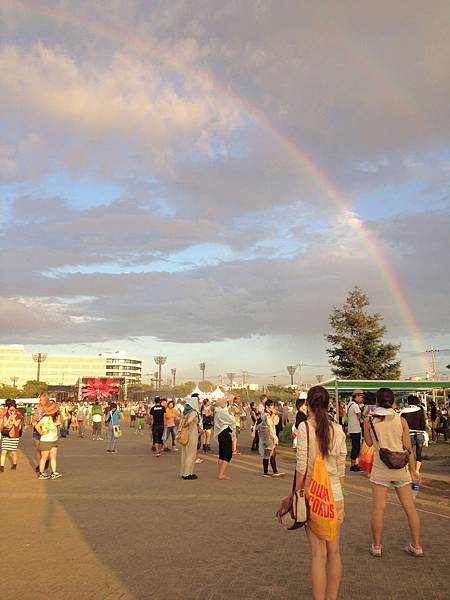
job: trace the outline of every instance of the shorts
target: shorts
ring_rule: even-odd
[[[49,451],[53,448],[57,448],[58,446],[58,442],[57,440],[55,441],[46,441],[40,442],[40,448],[41,452],[44,451]]]
[[[38,431],[33,431],[32,438],[32,439],[36,441],[40,441],[41,436],[42,435],[37,432]]]
[[[370,479],[371,484],[380,485],[386,487],[390,489],[394,489],[403,487],[407,485],[411,485],[411,481],[399,481],[395,480],[389,481],[378,481]]]
[[[153,444],[158,444],[162,445],[163,444],[164,426],[155,426],[152,428],[153,438]]]

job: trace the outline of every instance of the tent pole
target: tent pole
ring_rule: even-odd
[[[335,382],[335,420],[338,424],[339,422],[339,401],[338,384],[338,380],[336,377]]]

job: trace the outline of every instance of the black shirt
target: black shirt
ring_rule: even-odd
[[[296,415],[295,424],[295,428],[297,429],[300,424],[301,423],[307,420],[307,414],[302,411],[298,411]]]
[[[164,421],[165,407],[164,407],[160,405],[155,405],[150,409],[150,414],[153,418],[153,427],[164,427]]]

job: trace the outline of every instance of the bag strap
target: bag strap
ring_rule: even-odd
[[[373,418],[371,417],[369,417],[369,421],[370,425],[375,437],[375,439],[379,445],[379,439],[376,433],[373,422]]]
[[[301,486],[300,491],[304,491],[305,487],[306,477],[308,469],[309,457],[310,436],[309,431],[309,425],[306,420],[305,422],[307,441],[307,450],[306,469],[303,478]],[[295,492],[296,488],[296,481],[297,471],[295,467],[294,474],[292,492]]]

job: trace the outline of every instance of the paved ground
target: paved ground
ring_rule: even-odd
[[[232,463],[232,481],[220,482],[215,479],[216,459],[210,456],[198,468],[199,480],[186,482],[178,478],[179,456],[167,453],[158,460],[150,454],[147,435],[139,439],[126,429],[116,456],[105,453],[106,443],[72,437],[60,442],[60,469],[65,475],[57,481],[38,481],[29,462],[32,452],[29,434],[23,439],[19,470],[0,474],[0,512],[2,557],[0,569],[2,597],[41,600],[127,599],[176,600],[287,600],[312,597],[309,579],[309,553],[304,531],[287,532],[278,528],[273,517],[280,499],[289,490],[290,480],[261,478],[259,457],[246,451]],[[450,576],[447,560],[450,528],[450,511],[440,505],[419,502],[426,556],[422,561],[408,557],[401,549],[408,541],[406,521],[394,498],[387,509],[384,541],[385,555],[380,561],[369,556],[370,534],[368,524],[370,498],[367,480],[362,475],[350,473],[347,479],[346,516],[342,539],[344,574],[340,597],[344,599],[387,600],[443,600],[449,598]],[[291,456],[287,450],[282,466],[292,470]]]

